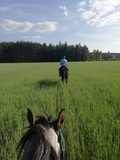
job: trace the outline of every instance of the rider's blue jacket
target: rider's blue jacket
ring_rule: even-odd
[[[67,68],[68,62],[64,57],[63,59],[61,59],[60,63],[61,67],[64,66],[66,66]]]

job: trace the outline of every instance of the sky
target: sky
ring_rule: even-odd
[[[50,43],[54,45],[59,44],[59,42],[63,43],[67,42],[68,45],[72,45],[81,44],[82,46],[86,45],[91,53],[95,49],[104,52],[109,52],[120,53],[120,0],[61,0],[4,0],[0,2],[0,42],[9,42],[24,41],[37,42],[42,44],[45,43],[49,45]]]

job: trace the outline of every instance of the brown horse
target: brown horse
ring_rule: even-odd
[[[62,124],[64,120],[64,109],[61,110],[56,120],[51,122],[49,116],[43,117],[45,116],[40,116],[37,118],[34,117],[32,111],[29,109],[28,108],[27,118],[30,125],[28,131],[24,134],[19,143],[17,149],[19,149],[19,153],[17,159],[18,160],[20,159],[25,160],[61,160],[63,159],[64,145],[64,139],[62,133],[60,129]],[[23,152],[23,154],[22,158],[20,158],[22,153]],[[24,153],[23,151],[24,150]]]
[[[68,68],[64,67],[60,69],[60,74],[62,82],[64,83],[65,80],[67,84],[68,82],[69,70]]]

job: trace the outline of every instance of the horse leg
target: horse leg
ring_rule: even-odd
[[[62,83],[64,83],[64,77],[62,75],[61,78]]]
[[[68,72],[66,71],[65,75],[66,83],[68,83]]]
[[[63,78],[63,81],[62,81],[64,85],[64,76]]]
[[[66,83],[68,83],[68,78],[66,78]]]

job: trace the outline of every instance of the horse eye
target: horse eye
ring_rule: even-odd
[[[61,136],[59,134],[58,139],[59,144],[61,141]]]

